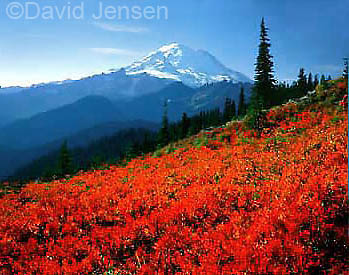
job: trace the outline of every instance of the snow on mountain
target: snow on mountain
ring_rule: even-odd
[[[165,78],[183,82],[185,84],[191,87],[199,87],[209,83],[213,83],[227,80],[235,83],[240,82],[252,82],[249,78],[241,73],[227,68],[208,52],[201,50],[194,50],[186,46],[176,43],[171,43],[173,44],[166,45],[151,53],[142,59],[125,68],[127,75],[133,75],[145,73],[158,78]]]

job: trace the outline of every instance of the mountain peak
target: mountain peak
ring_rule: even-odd
[[[133,75],[145,73],[160,78],[164,78],[182,82],[191,87],[199,87],[211,83],[219,82],[225,80],[235,82],[252,82],[249,78],[241,73],[232,70],[226,67],[212,55],[206,51],[202,50],[196,50],[179,43],[172,43],[163,46],[136,62],[126,68],[126,74]]]
[[[163,46],[158,49],[160,51],[164,52],[168,51],[172,49],[177,49],[181,47],[182,45],[176,42],[172,43],[171,43]]]

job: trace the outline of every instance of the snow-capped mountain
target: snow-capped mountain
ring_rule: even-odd
[[[42,112],[44,112],[70,104],[87,96],[95,95],[102,96],[114,101],[132,100],[136,98],[155,93],[176,82],[181,83],[191,88],[197,88],[209,84],[217,84],[226,80],[236,85],[238,82],[251,83],[250,79],[241,73],[229,69],[222,64],[217,59],[207,52],[202,50],[194,50],[180,44],[174,43],[162,47],[142,59],[123,69],[111,71],[86,77],[79,80],[70,80],[38,84],[26,88],[18,87],[0,89],[0,127],[20,119],[28,118]]]
[[[206,51],[202,50],[194,50],[186,46],[176,43],[171,43],[173,44],[166,45],[151,53],[142,59],[125,68],[127,75],[133,75],[145,73],[158,78],[164,78],[179,81],[191,87],[199,87],[206,84],[218,82],[226,80],[231,81],[235,83],[240,82],[252,82],[249,78],[240,72],[234,71],[226,67],[212,55]]]

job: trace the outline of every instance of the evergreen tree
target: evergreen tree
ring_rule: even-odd
[[[206,127],[206,125],[208,122],[210,118],[208,110],[207,112],[201,111],[199,115],[197,117],[195,125],[196,132],[198,132],[202,129]]]
[[[173,142],[179,139],[180,135],[179,130],[178,132],[179,127],[179,123],[173,123],[169,124],[169,142]]]
[[[58,174],[59,176],[63,176],[71,174],[73,171],[72,158],[67,145],[67,144],[66,140],[62,145],[60,150],[58,162]]]
[[[232,105],[231,100],[230,98],[226,98],[223,114],[223,122],[225,123],[231,120],[232,116]]]
[[[307,94],[306,93],[308,89],[307,84],[307,79],[305,73],[304,68],[301,68],[299,72],[297,83],[297,87],[301,95]]]
[[[234,100],[232,100],[231,105],[231,115],[232,113],[231,119],[235,118],[236,116],[236,104]],[[245,107],[246,109],[246,106]]]
[[[202,128],[202,121],[203,113],[201,112],[200,114],[193,116],[190,120],[190,122],[189,135],[193,135],[198,133]]]
[[[89,162],[89,167],[93,168],[97,168],[106,162],[105,157],[101,154],[96,154],[93,156],[92,157]]]
[[[326,83],[326,79],[325,75],[321,74],[323,75],[321,75],[320,84],[322,84],[322,85]]]
[[[181,134],[181,138],[183,138],[187,137],[187,136],[189,132],[190,124],[190,120],[185,112],[182,114],[181,125],[180,123],[181,127],[181,130],[180,128]]]
[[[215,123],[214,125],[218,126],[222,124],[223,120],[223,118],[219,108],[216,108],[214,113]]]
[[[159,144],[160,146],[164,146],[168,144],[170,140],[169,131],[168,111],[167,101],[167,99],[164,103],[164,112],[162,120],[162,126],[159,132]]]
[[[328,81],[332,80],[331,74],[330,76],[329,74],[327,79]]]
[[[313,82],[314,86],[314,90],[316,88],[319,83],[318,75],[316,74],[314,78],[314,84]]]
[[[40,173],[41,171],[36,175],[37,177],[42,176],[42,179],[45,180],[51,180],[53,176],[57,174],[57,172],[55,168],[56,167],[53,167],[49,165],[44,167],[42,173]],[[32,176],[31,174],[30,177]]]
[[[245,100],[244,89],[245,88],[241,87],[239,98],[238,111],[238,116],[241,117],[245,115],[246,113],[246,105]],[[234,103],[235,105],[235,102]]]
[[[142,145],[141,144],[142,150],[145,153],[147,153],[151,152],[155,149],[154,144],[154,139],[152,139],[149,132],[146,132],[144,135]]]
[[[314,90],[314,86],[312,73],[310,72],[308,76],[307,84],[308,90],[309,91],[310,91]]]
[[[131,143],[126,151],[126,159],[130,160],[137,157],[138,155],[139,157],[140,151],[140,143],[139,145],[138,141],[135,141]]]
[[[257,58],[256,66],[255,71],[255,84],[253,90],[253,98],[254,104],[251,105],[258,108],[269,108],[272,104],[272,98],[275,86],[273,57],[270,53],[270,40],[268,37],[268,29],[265,25],[264,19],[263,17],[261,24],[260,39],[259,50]],[[259,106],[261,102],[262,106]]]

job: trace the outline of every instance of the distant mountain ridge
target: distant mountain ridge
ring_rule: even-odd
[[[0,132],[0,145],[14,146],[18,149],[22,149],[39,146],[64,137],[69,136],[81,130],[89,128],[102,123],[117,121],[124,121],[125,119],[110,100],[101,96],[89,96],[79,100],[74,103],[66,105],[62,107],[38,114],[30,118],[19,120],[2,128]]]
[[[37,84],[27,88],[19,87],[0,88],[0,127],[4,126],[18,119],[24,119],[40,113],[67,105],[87,96],[96,95],[103,96],[113,101],[129,100],[146,95],[158,92],[174,82],[182,82],[183,84],[192,88],[197,88],[209,84],[225,81],[236,83],[251,83],[250,79],[241,73],[227,68],[208,52],[201,50],[194,50],[186,46],[177,43],[173,43],[159,48],[142,59],[123,69],[95,75],[77,80],[58,81],[54,82]]]
[[[62,84],[52,83],[27,88],[17,92],[0,94],[0,127],[4,126],[15,121],[15,120],[28,118],[40,113],[55,109],[74,102],[88,96],[102,96],[114,101],[126,99],[131,99],[135,97],[156,92],[173,82],[172,80],[156,78],[145,74],[131,76],[126,74],[124,70],[120,71],[92,76],[79,80],[68,82]]]

